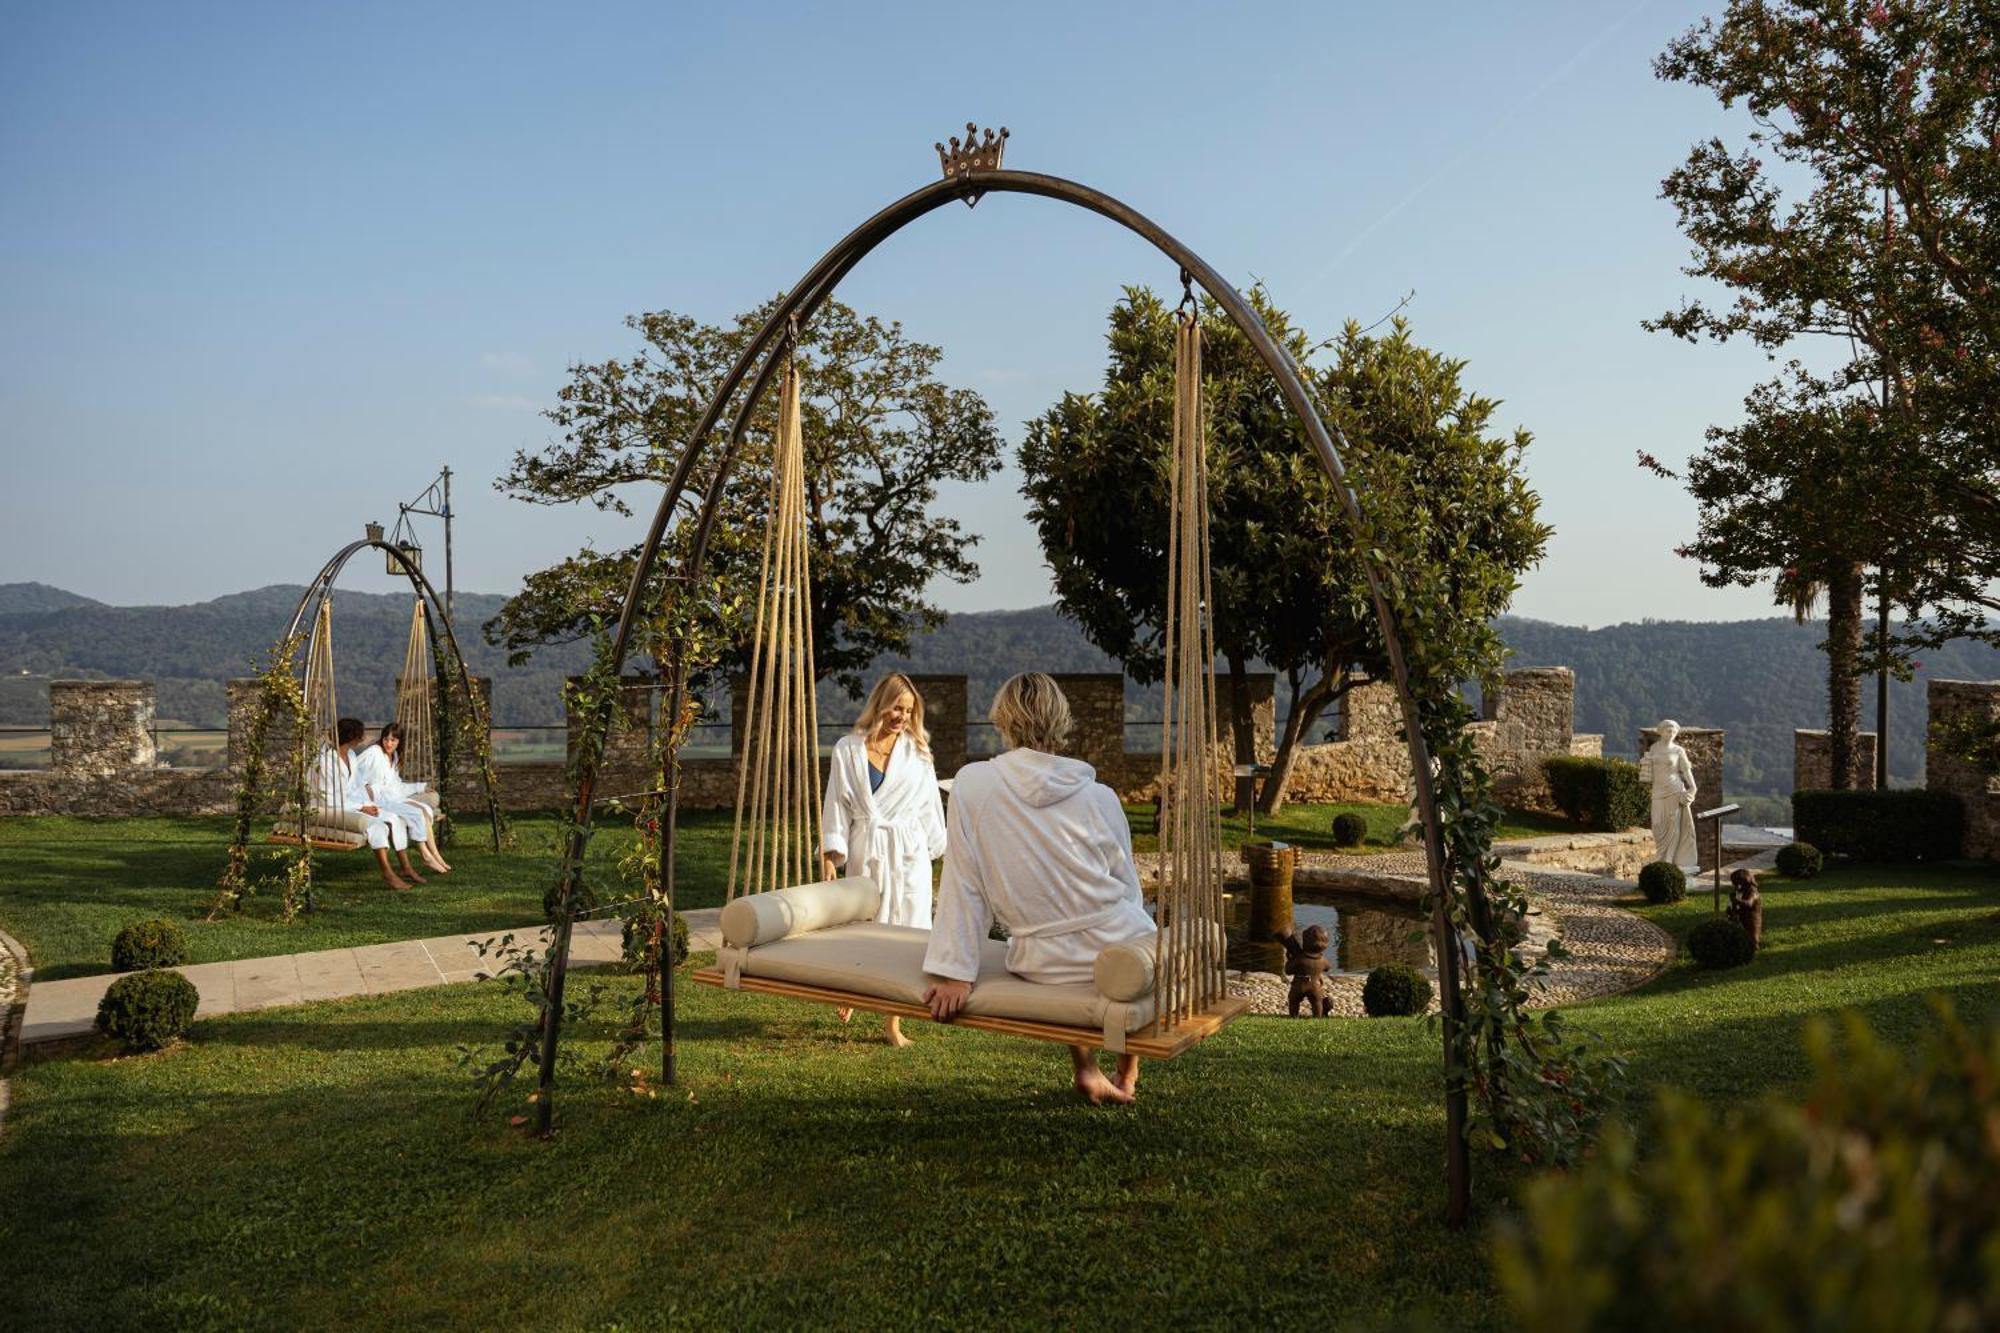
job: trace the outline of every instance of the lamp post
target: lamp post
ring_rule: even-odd
[[[411,501],[400,503],[393,542],[413,566],[420,564],[421,549],[409,520],[412,514],[438,517],[443,520],[445,553],[444,612],[447,622],[453,621],[454,585],[451,489],[452,472],[447,464],[425,491]],[[389,559],[389,573],[403,572],[392,555]]]

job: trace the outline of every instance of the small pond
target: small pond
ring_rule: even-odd
[[[1423,970],[1434,967],[1434,958],[1424,916],[1415,905],[1360,896],[1317,893],[1294,897],[1294,928],[1302,934],[1312,924],[1325,927],[1332,940],[1327,954],[1336,960],[1335,972],[1363,974],[1384,963],[1403,963]],[[1240,930],[1248,899],[1233,895],[1231,903],[1231,926]]]

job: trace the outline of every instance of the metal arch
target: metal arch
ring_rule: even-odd
[[[420,569],[398,548],[388,542],[364,538],[350,543],[330,557],[307,587],[298,604],[281,643],[294,639],[310,614],[316,615],[318,605],[331,595],[334,585],[347,563],[364,549],[373,548],[384,551],[403,567],[401,571],[410,581],[413,589],[426,606],[426,617],[433,623],[433,635],[437,626],[442,626],[452,661],[458,668],[459,686],[469,709],[476,709],[477,703],[468,666],[458,644],[450,617],[442,614],[442,604],[434,587]],[[486,792],[494,849],[498,851],[501,845],[500,814],[497,791],[489,785]]]
[[[722,457],[709,483],[686,573],[698,575],[720,496],[736,460],[742,434],[775,370],[774,341],[791,322],[807,320],[849,272],[880,244],[915,220],[952,202],[975,203],[987,193],[1026,193],[1078,206],[1115,222],[1155,246],[1213,299],[1255,348],[1305,432],[1354,531],[1362,531],[1364,517],[1331,430],[1315,410],[1296,363],[1240,293],[1196,252],[1124,202],[1071,180],[1037,173],[999,170],[938,180],[890,204],[844,237],[784,296],[718,386],[670,476],[634,569],[611,648],[610,671],[621,671],[646,586],[668,528],[722,414],[754,365],[759,374],[739,408]],[[1432,919],[1446,1022],[1449,1220],[1463,1222],[1469,1202],[1469,1164],[1465,1140],[1466,1103],[1463,1086],[1449,1072],[1463,1007],[1457,963],[1461,950],[1444,905],[1449,885],[1428,747],[1424,741],[1398,622],[1385,594],[1385,574],[1373,558],[1363,556],[1377,626],[1382,634],[1405,727],[1435,909]],[[540,1054],[539,1128],[546,1134],[552,1126],[552,1097],[571,921],[566,909],[558,920]],[[579,775],[576,817],[565,864],[579,866],[589,827],[597,772],[592,762]],[[560,889],[565,909],[572,893],[574,870],[569,870]],[[608,710],[601,706],[592,728],[608,725]]]

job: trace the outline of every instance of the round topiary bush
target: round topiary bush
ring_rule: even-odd
[[[113,967],[120,973],[178,966],[188,961],[186,939],[180,926],[171,920],[155,919],[129,924],[118,932],[112,944],[111,955]]]
[[[186,1032],[194,1017],[200,999],[195,986],[178,972],[157,969],[130,973],[114,982],[100,1001],[96,1017],[97,1030],[122,1041],[132,1051],[159,1050]]]
[[[1426,1011],[1432,998],[1432,986],[1428,979],[1412,967],[1397,962],[1376,967],[1367,976],[1363,991],[1363,1007],[1370,1017],[1418,1015]]]
[[[1335,845],[1341,847],[1358,847],[1364,842],[1367,834],[1367,824],[1365,818],[1358,814],[1349,812],[1336,815],[1333,819],[1331,829]]]
[[[1701,922],[1687,934],[1686,943],[1690,955],[1699,966],[1712,970],[1729,969],[1749,963],[1755,955],[1755,946],[1749,934],[1734,919],[1715,915]]]
[[[621,932],[624,958],[632,971],[643,971],[650,961],[651,944],[649,939],[642,943],[635,938],[635,922],[629,919],[624,922]],[[671,930],[673,965],[678,966],[686,961],[690,953],[690,940],[688,922],[678,911],[673,917]]]
[[[1657,861],[1643,866],[1638,877],[1639,888],[1649,902],[1656,904],[1679,902],[1686,898],[1686,875],[1679,866],[1665,861]]]
[[[1818,848],[1807,842],[1795,842],[1780,849],[1776,856],[1776,868],[1785,877],[1795,879],[1809,879],[1821,872],[1825,858]]]

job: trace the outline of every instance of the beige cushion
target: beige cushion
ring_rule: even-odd
[[[803,885],[737,898],[725,906],[719,920],[725,945],[740,949],[762,946],[796,935],[860,921],[870,921],[876,916],[881,896],[872,878],[854,877]]]
[[[1156,932],[1112,946],[1100,952],[1094,964],[1093,975],[1095,986],[1099,993],[1112,1000],[1131,1001],[1152,997],[1157,953],[1164,934],[1168,951],[1172,950],[1172,930],[1165,932]],[[1205,923],[1211,936],[1214,959],[1219,963],[1226,945],[1224,933],[1214,922]]]
[[[930,933],[921,929],[880,924],[870,920],[789,936],[746,951],[739,962],[743,975],[788,981],[920,1005],[931,981],[922,970]],[[1006,944],[989,940],[982,943],[980,969],[964,1011],[970,1015],[1004,1017],[1092,1029],[1109,1026],[1127,1033],[1152,1021],[1152,1003],[1148,994],[1129,1004],[1101,995],[1092,984],[1041,984],[1016,977],[1005,969]]]

